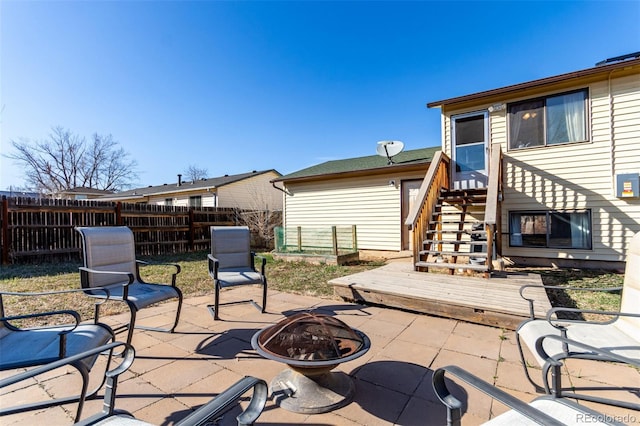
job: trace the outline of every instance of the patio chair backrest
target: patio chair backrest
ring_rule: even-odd
[[[220,269],[251,267],[250,232],[248,226],[211,226],[211,254],[220,261]]]
[[[84,266],[88,268],[102,271],[125,272],[136,275],[135,243],[132,231],[128,227],[122,226],[112,227],[80,227],[76,228],[83,238],[83,254]],[[128,281],[125,275],[89,274],[89,287],[98,287],[119,284]]]
[[[640,314],[640,231],[632,239],[627,253],[626,264],[620,312]],[[640,332],[640,318],[626,317],[620,317],[616,322],[618,327],[627,334],[633,336],[637,336]]]

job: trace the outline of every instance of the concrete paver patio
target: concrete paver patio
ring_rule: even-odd
[[[136,359],[130,370],[120,377],[116,408],[129,411],[141,420],[164,425],[173,424],[245,375],[252,375],[269,381],[286,367],[275,361],[261,358],[251,347],[250,339],[256,331],[300,310],[313,310],[334,315],[349,325],[366,333],[371,341],[371,349],[362,357],[336,367],[354,377],[356,392],[353,402],[329,413],[310,415],[288,412],[269,400],[257,424],[268,425],[446,425],[446,412],[431,390],[431,376],[434,368],[455,363],[526,402],[536,397],[522,370],[513,331],[379,307],[364,306],[326,299],[269,291],[268,313],[262,314],[248,304],[222,306],[220,321],[213,321],[205,305],[212,303],[212,295],[185,299],[182,316],[176,332],[172,334],[138,330],[134,334],[133,344],[136,350]],[[597,369],[577,362],[565,366],[566,382],[581,385],[606,383],[639,387],[640,372],[630,367],[600,364]],[[0,396],[2,406],[12,405],[19,401],[59,395],[78,386],[78,377],[63,371],[4,391]],[[2,425],[71,424],[76,404],[69,405],[16,414],[0,418]],[[479,424],[507,409],[470,387],[459,387],[459,396],[468,402],[463,419],[463,425]],[[172,303],[140,311],[139,322],[146,325],[165,325],[171,322]],[[595,409],[631,424],[640,423],[640,412],[592,404]],[[228,290],[225,300],[237,300],[258,296],[259,288],[243,287]],[[102,401],[98,399],[86,402],[83,418],[100,411]],[[235,424],[236,408],[220,420],[221,425]],[[126,320],[125,316],[105,317],[108,324]],[[620,398],[637,400],[639,394],[619,393]],[[101,371],[96,367],[92,373]]]

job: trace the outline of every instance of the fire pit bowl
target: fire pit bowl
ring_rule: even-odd
[[[365,354],[370,348],[370,340],[365,334],[348,326],[343,322],[329,315],[310,313],[298,313],[255,333],[251,342],[254,349],[263,357],[287,364],[289,368],[285,369],[272,380],[270,385],[271,393],[276,396],[275,401],[280,407],[290,411],[308,414],[324,413],[348,404],[352,399],[355,392],[355,387],[351,378],[343,372],[331,372],[337,365],[357,358]]]

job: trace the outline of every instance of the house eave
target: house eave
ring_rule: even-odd
[[[587,69],[517,84],[504,87],[462,96],[427,103],[427,108],[463,107],[481,103],[489,103],[493,101],[501,100],[512,95],[520,96],[524,93],[546,90],[550,90],[556,87],[560,88],[581,83],[586,83],[607,78],[609,74],[615,72],[616,76],[628,75],[639,72],[640,64],[640,59],[635,59],[607,65],[599,66]]]
[[[136,194],[138,195],[118,196],[105,196],[94,199],[94,201],[116,202],[120,201],[135,200],[143,199],[147,197],[148,196],[139,194],[141,195]]]
[[[158,192],[149,193],[144,195],[148,197],[156,196],[160,196],[172,194],[181,194],[191,192],[212,192],[213,190],[217,190],[218,187],[214,186],[210,186],[206,187],[199,187],[191,188],[177,189]]]
[[[111,201],[112,197],[115,201],[136,198],[134,199],[165,196],[171,194],[182,194],[192,192],[215,192],[221,187],[230,185],[268,173],[273,173],[280,174],[274,169],[260,171],[256,171],[239,175],[234,175],[230,178],[237,178],[216,184],[212,184],[212,180],[220,180],[229,176],[207,179],[210,182],[198,181],[194,183],[188,182],[184,182],[179,185],[175,184],[170,184],[158,185],[140,188],[136,188],[128,191],[134,191],[140,194],[130,195],[115,195],[109,198],[99,198],[102,200]],[[238,179],[237,176],[243,176]]]
[[[98,199],[105,201],[120,201],[132,199],[136,199],[136,200],[145,198],[166,196],[172,194],[182,194],[192,192],[215,192],[218,188],[214,186],[209,187],[202,187],[167,191],[147,193],[132,195],[127,195],[107,197],[101,197]]]

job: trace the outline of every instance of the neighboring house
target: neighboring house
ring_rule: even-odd
[[[79,200],[94,199],[113,194],[113,191],[102,190],[98,189],[82,187],[78,187],[67,190],[65,190],[51,196],[47,195],[46,198],[64,199],[71,200]],[[13,197],[19,197],[42,198],[41,194],[37,192],[17,191],[0,191],[0,196]]]
[[[18,190],[11,190],[7,191],[0,191],[0,198],[5,197],[9,198],[12,197],[21,197],[36,198],[40,198],[40,194],[37,192]]]
[[[61,191],[52,198],[75,200],[80,200],[93,199],[113,194],[113,191],[82,187],[77,187],[72,189]]]
[[[134,203],[141,202],[160,205],[175,206],[208,207],[235,208],[257,210],[282,210],[282,193],[277,189],[273,187],[270,181],[281,176],[276,170],[254,171],[242,174],[230,175],[193,181],[182,181],[180,173],[176,183],[145,187],[121,192],[101,198],[100,200],[128,202]]]
[[[393,157],[393,164],[388,164],[388,159],[376,155],[325,162],[275,179],[274,184],[281,185],[284,191],[283,226],[289,228],[301,227],[310,228],[356,225],[357,241],[358,249],[387,250],[397,251],[410,249],[409,231],[403,224],[409,211],[411,201],[416,194],[434,153],[438,148],[421,149],[404,151]]]
[[[605,61],[592,68],[473,94],[427,103],[429,108],[440,108],[442,116],[442,150],[451,159],[450,184],[453,189],[485,188],[494,170],[489,169],[490,151],[502,150],[502,190],[495,239],[503,257],[520,264],[537,264],[585,267],[620,267],[625,259],[625,252],[633,235],[640,230],[640,53]]]

